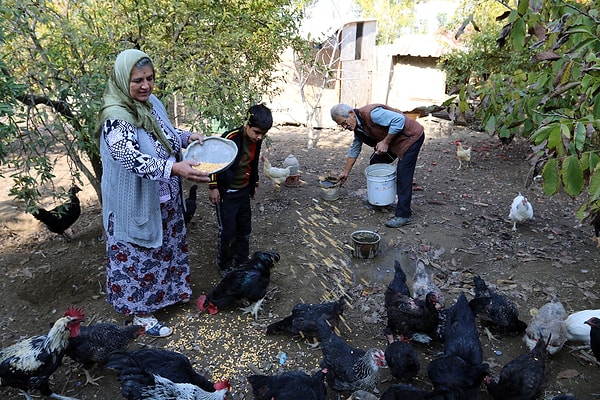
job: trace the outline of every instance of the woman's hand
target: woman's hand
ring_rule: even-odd
[[[176,175],[188,180],[198,183],[205,183],[209,182],[209,173],[200,171],[192,167],[199,164],[199,163],[193,160],[184,160],[179,162],[174,162],[171,173],[172,175]]]
[[[205,138],[203,134],[199,133],[192,133],[188,139],[188,145],[194,141],[198,140],[202,145]]]

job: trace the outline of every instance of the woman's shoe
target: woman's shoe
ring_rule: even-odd
[[[172,329],[162,324],[152,315],[145,317],[135,316],[133,320],[133,324],[138,325],[144,326],[146,334],[150,336],[161,338],[169,336],[173,333]]]

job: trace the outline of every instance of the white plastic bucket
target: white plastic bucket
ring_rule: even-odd
[[[396,191],[396,169],[394,165],[379,163],[368,166],[365,170],[365,172],[367,179],[368,202],[373,205],[380,206],[386,206],[391,204],[395,201]]]

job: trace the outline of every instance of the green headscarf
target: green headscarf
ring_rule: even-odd
[[[118,55],[114,65],[114,68],[109,78],[103,95],[101,108],[99,114],[100,132],[97,134],[99,139],[101,135],[101,126],[108,119],[118,119],[126,121],[138,128],[142,128],[153,135],[172,155],[173,150],[164,133],[156,119],[152,114],[152,105],[150,101],[141,102],[136,100],[131,97],[129,92],[131,71],[139,60],[146,57],[150,59],[146,53],[136,49],[129,49],[123,51]]]

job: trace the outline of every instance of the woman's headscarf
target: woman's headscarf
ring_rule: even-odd
[[[139,128],[142,128],[153,135],[172,155],[173,150],[165,135],[156,119],[152,114],[152,105],[150,101],[141,102],[136,100],[131,97],[129,92],[131,72],[137,62],[143,58],[151,58],[145,53],[136,49],[128,49],[120,53],[115,61],[114,68],[107,82],[102,101],[102,105],[99,113],[100,131],[98,137],[100,137],[101,127],[104,122],[108,119],[118,119],[126,121]]]

